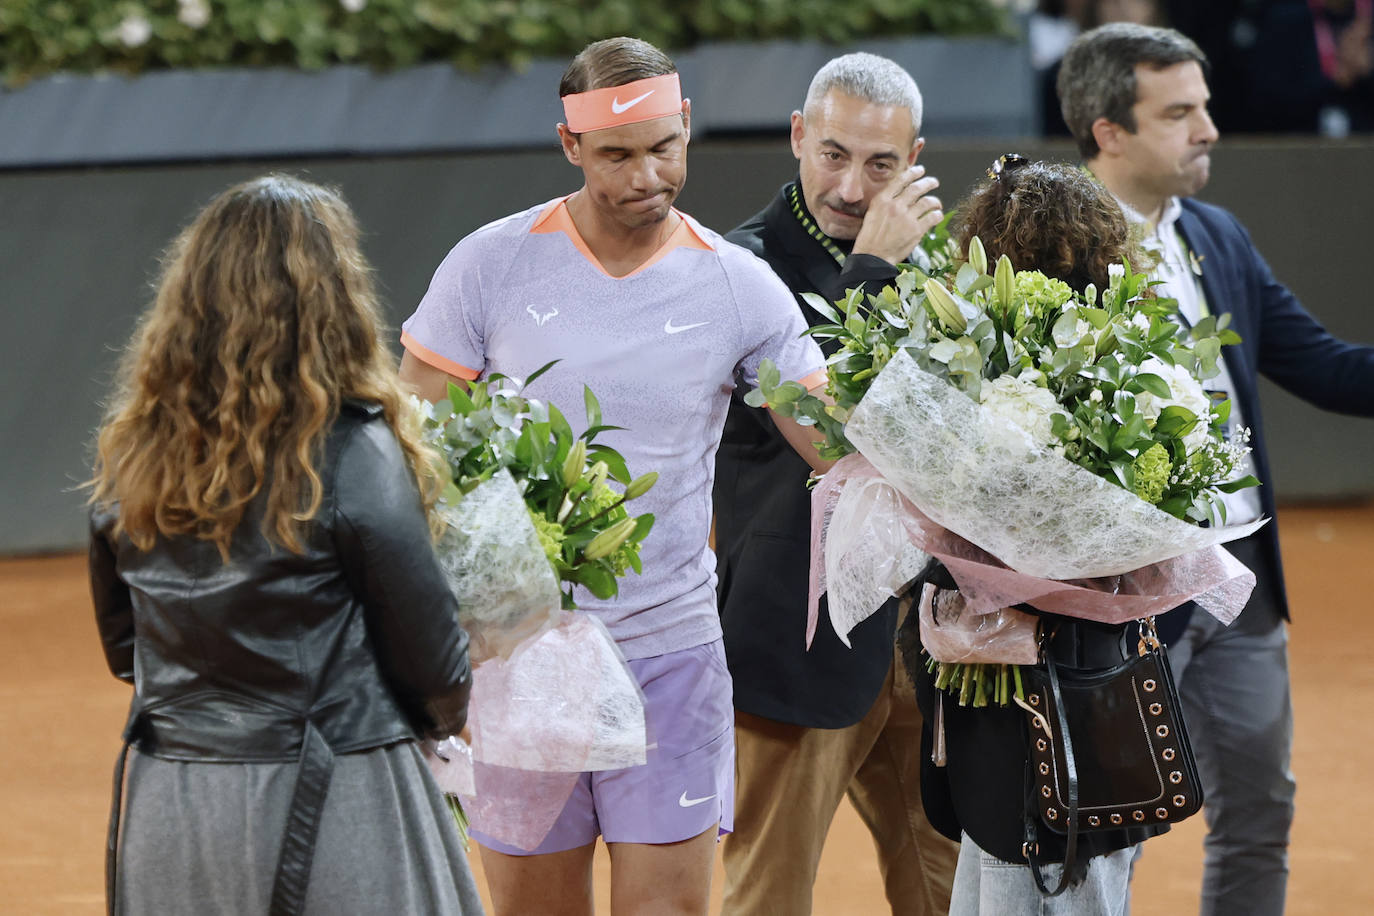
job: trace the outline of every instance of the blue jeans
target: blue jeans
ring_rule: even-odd
[[[1123,916],[1127,913],[1130,870],[1135,846],[1091,859],[1084,882],[1054,897],[1046,897],[1037,889],[1029,866],[1004,861],[984,851],[966,833],[962,837],[951,902],[950,916]],[[1058,883],[1061,865],[1042,866],[1042,877],[1051,889]]]
[[[1295,783],[1290,766],[1293,720],[1289,683],[1286,625],[1272,609],[1255,601],[1227,628],[1202,610],[1194,610],[1183,636],[1168,648],[1204,790],[1205,864],[1200,912],[1205,916],[1279,916],[1283,913],[1288,872],[1287,849],[1294,808]]]

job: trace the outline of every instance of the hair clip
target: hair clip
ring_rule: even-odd
[[[987,171],[988,178],[999,181],[1003,173],[1029,164],[1030,160],[1026,157],[1017,153],[1008,153],[1000,156]]]

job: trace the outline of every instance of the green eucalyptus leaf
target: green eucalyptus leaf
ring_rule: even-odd
[[[616,425],[602,424],[590,427],[582,433],[580,438],[590,442],[598,435],[607,431],[620,431],[626,428]]]
[[[955,277],[955,287],[957,291],[966,296],[970,294],[972,285],[985,274],[980,273],[974,266],[966,262],[957,271]]]
[[[804,292],[802,297],[806,304],[833,324],[839,326],[843,321],[840,315],[830,303],[821,296],[813,292]]]
[[[467,390],[462,386],[450,380],[447,385],[447,398],[450,406],[443,410],[436,405],[436,411],[444,413],[456,412],[465,415],[472,413],[477,408]]]
[[[1246,475],[1240,478],[1216,485],[1216,489],[1224,493],[1233,493],[1251,487],[1261,486],[1261,482],[1257,478],[1252,475]]]
[[[619,452],[608,446],[598,443],[593,443],[588,446],[589,461],[594,458],[606,462],[611,477],[623,485],[628,485],[632,479],[624,458]]]
[[[595,395],[589,387],[584,385],[584,399],[586,411],[587,427],[595,427],[601,425],[602,413],[600,405]]]
[[[636,523],[633,530],[626,540],[631,543],[637,543],[642,542],[652,529],[655,522],[655,516],[651,513],[645,513],[636,517]]]
[[[543,365],[530,374],[525,380],[521,388],[527,387],[544,374],[560,361],[556,359]]]
[[[573,437],[573,430],[563,414],[554,405],[550,404],[547,407],[548,421],[553,432],[560,440]]]
[[[770,393],[781,382],[781,375],[775,363],[770,359],[766,359],[761,362],[758,371],[758,379],[759,387],[766,393]]]
[[[1168,384],[1164,378],[1154,373],[1138,373],[1127,384],[1127,389],[1135,393],[1147,392],[1157,397],[1168,399],[1172,395]]]
[[[1181,495],[1174,495],[1176,496],[1167,497],[1158,504],[1157,508],[1173,516],[1182,520],[1186,518],[1187,511],[1191,505],[1191,501],[1187,496]]]
[[[1154,430],[1156,435],[1172,438],[1180,438],[1192,430],[1198,421],[1197,416],[1191,411],[1179,405],[1172,405],[1163,409],[1156,420]]]
[[[929,348],[928,352],[931,359],[947,364],[960,353],[960,347],[957,341],[947,338],[942,338]]]
[[[1132,460],[1126,459],[1114,459],[1109,462],[1109,466],[1117,482],[1126,490],[1133,491],[1134,487],[1134,473]]]
[[[983,290],[993,286],[995,281],[992,276],[984,274],[979,277],[969,284],[968,288],[963,291],[966,296],[971,296]]]
[[[598,599],[606,600],[614,596],[618,590],[615,576],[605,564],[604,560],[585,561],[574,569],[574,580],[584,586]]]

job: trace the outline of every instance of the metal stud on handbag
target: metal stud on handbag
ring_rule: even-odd
[[[1030,726],[1030,759],[1034,781],[1034,799],[1041,821],[1053,831],[1068,835],[1068,859],[1073,857],[1078,832],[1177,822],[1199,811],[1204,798],[1167,655],[1159,642],[1152,618],[1140,622],[1140,637],[1136,654],[1109,668],[1075,669],[1056,664],[1052,652],[1044,651],[1044,663],[1031,668],[1025,704]]]

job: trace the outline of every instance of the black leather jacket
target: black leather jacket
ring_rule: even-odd
[[[432,548],[416,488],[394,435],[375,406],[346,404],[327,440],[320,468],[325,497],[299,556],[268,542],[260,533],[261,499],[235,534],[227,564],[210,542],[188,537],[161,539],[147,553],[112,535],[115,511],[99,508],[91,514],[90,575],[98,627],[112,673],[136,686],[125,741],[145,754],[169,760],[242,763],[299,761],[302,769],[278,878],[279,891],[290,897],[293,879],[303,896],[317,816],[328,788],[333,755],[374,748],[419,736],[456,734],[464,725],[471,678],[466,638]],[[272,911],[292,912],[288,901]]]

